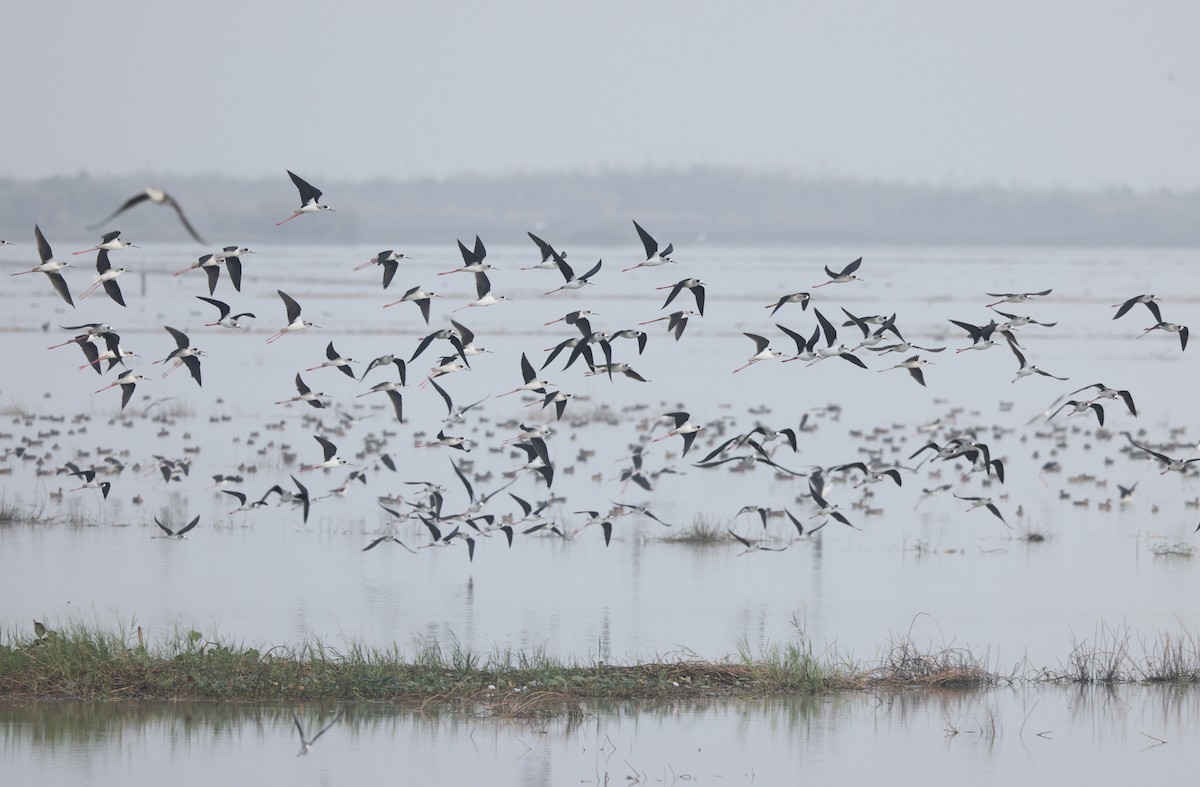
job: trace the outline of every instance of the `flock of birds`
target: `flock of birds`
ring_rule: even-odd
[[[518,535],[547,534],[570,540],[595,525],[608,546],[619,517],[637,516],[671,528],[644,503],[615,499],[607,510],[574,510],[552,491],[556,475],[555,424],[570,415],[571,395],[542,376],[553,362],[587,376],[643,383],[672,369],[634,369],[650,341],[684,341],[689,322],[705,318],[706,284],[693,275],[656,288],[667,293],[660,309],[689,306],[621,328],[594,326],[598,313],[578,308],[542,327],[562,324],[572,333],[538,358],[527,351],[510,361],[514,386],[459,406],[446,379],[479,363],[488,351],[457,314],[508,300],[493,288],[486,246],[478,236],[471,245],[457,242],[463,264],[437,275],[472,275],[477,298],[450,310],[449,325],[423,335],[412,352],[376,356],[357,377],[353,359],[327,343],[324,361],[295,370],[295,395],[274,404],[344,412],[331,396],[313,389],[302,376],[331,368],[359,383],[386,375],[357,397],[385,393],[396,423],[406,425],[405,396],[438,396],[447,411],[441,424],[413,431],[411,447],[391,448],[373,432],[349,461],[338,451],[347,429],[319,426],[308,463],[292,455],[293,470],[256,498],[233,485],[245,482],[242,474],[217,474],[214,487],[238,504],[227,515],[250,514],[272,503],[292,505],[305,523],[316,499],[298,476],[347,470],[343,483],[329,494],[345,495],[384,470],[400,474],[399,465],[431,471],[423,454],[432,448],[449,452],[454,481],[402,480],[413,492],[380,494],[376,501],[387,519],[363,551],[391,542],[411,552],[463,543],[471,561],[479,540],[500,533],[510,549]],[[953,467],[953,481],[922,488],[916,502],[949,491],[971,511],[981,509],[1010,526],[997,498],[980,493],[1005,482],[1006,462],[978,430],[934,422],[917,428],[915,450],[890,461],[881,447],[858,447],[852,460],[790,469],[806,433],[839,412],[832,406],[807,412],[799,423],[773,429],[760,422],[742,432],[729,419],[703,420],[683,408],[632,420],[638,426],[620,477],[620,497],[632,486],[651,497],[661,477],[687,465],[707,472],[718,468],[743,473],[765,465],[777,478],[800,482],[795,509],[759,504],[744,506],[726,523],[726,532],[749,552],[780,551],[832,524],[858,529],[856,511],[872,512],[870,487],[883,482],[901,487],[927,463],[924,480],[940,481],[943,467]],[[833,357],[867,371],[876,359],[902,359],[874,371],[904,370],[915,384],[926,387],[925,367],[947,347],[921,346],[906,339],[896,314],[859,315],[833,304],[823,288],[861,283],[861,257],[838,269],[825,266],[822,280],[764,305],[772,322],[790,304],[789,316],[813,316],[811,331],[775,325],[795,349],[777,350],[765,331],[744,333],[754,350],[730,373],[741,374],[765,362],[819,364]],[[208,292],[194,297],[217,311],[205,328],[245,332],[248,320],[277,320],[266,345],[321,327],[305,318],[301,302],[279,288],[279,317],[242,312],[214,296],[223,270],[237,294],[243,287],[242,259],[253,250],[235,244],[204,255],[175,276],[203,270]],[[1049,295],[1051,290],[987,294],[992,316],[986,324],[949,320],[966,335],[958,353],[1002,347],[1017,361],[1013,383],[1032,376],[1067,381],[1030,363],[1021,328],[1055,326],[1009,310]],[[127,304],[110,256],[135,245],[108,231],[95,246],[74,254],[96,254],[96,276],[76,300],[66,277],[71,262],[57,259],[40,227],[33,228],[39,263],[12,276],[41,273],[63,301],[74,308],[100,289],[120,307]],[[124,411],[146,377],[128,365],[135,356],[124,347],[117,327],[100,321],[60,326],[74,335],[54,348],[75,344],[98,375],[120,372],[95,394],[119,387]],[[513,457],[502,471],[508,480],[483,495],[474,488],[494,477],[468,454],[477,447],[484,403],[516,394],[543,414],[536,418],[500,422],[512,434],[489,450]],[[1131,391],[1095,382],[1064,393],[1038,417],[1045,422],[1082,413],[1102,428],[1114,403],[1133,418],[1138,414]],[[556,270],[563,280],[542,297],[591,287],[602,274],[603,262],[577,267],[553,245],[528,232],[540,259],[523,270]],[[1161,471],[1195,475],[1200,458],[1180,455],[1195,448],[1174,439],[1155,443],[1122,430],[1128,456],[1157,464]],[[79,455],[53,466],[108,498],[123,461],[111,453],[90,465]],[[172,348],[153,364],[165,366],[164,377],[183,367],[200,387],[205,354],[182,329],[164,325]],[[1186,352],[1188,327],[1164,320],[1157,296],[1141,293],[1115,304],[1114,320],[1142,308],[1155,322],[1141,333],[1174,333]],[[632,223],[645,255],[620,273],[675,264],[673,244],[662,245],[636,221]],[[177,201],[161,190],[149,189],[123,203],[103,224],[147,201],[172,208],[193,240],[203,242]],[[319,190],[289,171],[301,203],[279,226],[309,214],[332,212]],[[408,255],[388,249],[354,267],[355,272],[378,265],[384,291],[404,272]],[[416,284],[383,308],[413,303],[424,326],[431,326],[436,293]],[[758,517],[765,531],[773,517],[785,521],[788,535],[756,537],[732,528],[743,514]],[[168,484],[188,473],[189,461],[157,456],[154,465]],[[164,538],[181,540],[200,525],[200,516],[178,525],[154,519]],[[651,445],[678,438],[662,465],[650,468]],[[45,461],[23,444],[5,448],[4,458]],[[427,351],[436,361],[409,386],[410,372]],[[509,488],[527,476],[536,479],[524,498]],[[689,454],[702,437],[707,447],[699,462]],[[1136,482],[1120,491],[1123,505],[1131,498]],[[667,322],[657,338],[645,328]],[[1041,471],[1056,472],[1055,462],[1046,462]]]

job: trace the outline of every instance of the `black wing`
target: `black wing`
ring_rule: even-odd
[[[300,305],[290,296],[281,290],[277,290],[278,294],[284,302],[287,314],[289,324],[293,323],[299,318],[301,311]]]
[[[319,200],[323,193],[289,170],[288,173],[293,182],[298,189],[302,206],[311,201],[315,202]]]
[[[149,199],[149,194],[145,191],[126,200],[116,211],[100,222],[87,228],[89,231],[97,229],[112,220],[125,211]]]

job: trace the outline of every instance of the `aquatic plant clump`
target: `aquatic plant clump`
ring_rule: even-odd
[[[921,648],[909,637],[894,639],[872,663],[856,662],[830,649],[816,654],[802,632],[797,641],[767,646],[755,654],[747,643],[739,643],[736,656],[710,661],[688,653],[660,661],[624,664],[554,659],[541,650],[528,653],[503,648],[479,653],[454,640],[445,645],[420,638],[407,655],[399,647],[375,648],[352,643],[336,648],[316,639],[299,646],[252,647],[186,630],[152,645],[139,625],[111,631],[76,623],[56,631],[36,622],[33,633],[9,633],[0,638],[0,697],[59,699],[281,700],[385,701],[451,705],[466,711],[518,717],[578,712],[582,700],[688,698],[915,688],[969,689],[1022,682],[1200,682],[1200,647],[1195,634],[1167,635],[1142,643],[1143,658],[1132,657],[1129,634],[1102,627],[1095,643],[1076,643],[1064,669],[1004,673],[988,667],[986,659],[962,647]]]

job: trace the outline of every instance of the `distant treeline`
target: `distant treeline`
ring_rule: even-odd
[[[679,243],[702,240],[718,244],[817,244],[1200,245],[1200,191],[1168,192],[1039,190],[992,187],[952,188],[843,179],[813,179],[712,168],[662,171],[540,174],[355,182],[326,179],[320,172],[299,171],[322,190],[336,214],[303,217],[279,229],[273,226],[299,204],[297,193],[284,171],[269,179],[232,179],[220,176],[56,177],[37,180],[0,179],[0,238],[30,242],[35,221],[53,238],[91,236],[84,228],[102,219],[149,184],[166,189],[183,205],[196,228],[213,245],[286,239],[298,242],[367,242],[397,245],[446,242],[479,234],[491,243],[523,243],[528,229],[557,245],[630,242],[632,217],[659,237]],[[143,205],[110,225],[142,240],[188,240],[169,210]]]

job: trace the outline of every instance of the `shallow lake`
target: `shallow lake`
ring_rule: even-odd
[[[869,660],[894,637],[910,633],[920,645],[969,647],[996,665],[1056,666],[1101,624],[1128,628],[1136,639],[1192,628],[1200,610],[1200,580],[1189,551],[1200,515],[1196,474],[1164,473],[1118,433],[1186,458],[1195,453],[1193,348],[1181,353],[1177,335],[1142,331],[1154,322],[1142,305],[1115,322],[1113,305],[1142,292],[1160,292],[1164,319],[1187,324],[1197,312],[1200,284],[1193,250],[974,248],[721,248],[676,242],[678,265],[621,272],[640,258],[637,247],[570,249],[578,273],[603,257],[594,287],[542,296],[563,281],[555,271],[517,269],[537,262],[534,246],[496,242],[489,248],[493,286],[512,301],[451,314],[477,294],[469,274],[435,275],[462,263],[454,246],[414,248],[385,293],[377,267],[351,272],[379,247],[263,247],[247,257],[241,294],[223,276],[214,296],[258,316],[243,333],[203,326],[216,318],[200,271],[174,277],[198,252],[175,245],[122,253],[127,310],[98,294],[67,308],[41,275],[4,279],[0,327],[12,359],[0,385],[3,501],[10,510],[37,512],[39,522],[0,525],[0,624],[10,629],[77,618],[107,626],[141,624],[152,640],[193,628],[251,644],[295,643],[307,637],[407,647],[415,636],[608,660],[646,659],[682,652],[720,658],[744,640],[754,649],[805,633],[816,646]],[[549,447],[556,471],[547,517],[573,538],[547,534],[477,537],[473,562],[463,542],[437,549],[420,521],[390,522],[377,497],[422,501],[421,481],[444,486],[444,515],[466,510],[470,500],[450,463],[466,461],[476,495],[497,491],[526,460],[506,445],[520,422],[553,424]],[[632,340],[616,339],[613,353],[650,381],[584,375],[582,362],[562,372],[562,356],[543,373],[573,397],[557,424],[535,396],[498,396],[521,384],[520,353],[540,367],[548,349],[576,332],[564,323],[544,325],[574,309],[593,308],[592,328],[614,332],[694,304],[686,290],[664,310],[665,286],[694,275],[707,284],[706,310],[676,342],[655,322],[642,356]],[[870,371],[833,358],[814,365],[766,361],[734,374],[755,348],[742,332],[762,333],[782,352],[796,349],[774,323],[808,334],[817,326],[811,307],[766,308],[784,294],[808,289],[848,345],[857,338],[843,315],[897,314],[897,325],[913,344],[951,349],[930,355],[923,388],[902,369],[879,372],[907,356],[859,351]],[[444,402],[421,382],[441,351],[432,349],[410,364],[401,425],[383,395],[357,396],[396,372],[374,369],[365,384],[323,367],[326,343],[363,362],[390,352],[409,357],[423,334],[449,325],[450,316],[469,326],[492,352],[471,358],[471,370],[440,378],[457,405],[485,400],[446,431],[476,440],[472,452],[422,446],[443,427]],[[861,474],[826,471],[826,495],[858,529],[834,521],[799,541],[783,507],[809,529],[820,523],[806,478],[730,462],[711,469],[693,465],[719,442],[759,425],[800,430],[795,454],[782,438],[766,446],[776,464],[795,472],[871,459],[902,466],[902,480],[854,488]],[[366,481],[314,503],[308,522],[287,505],[229,514],[238,503],[212,486],[215,473],[239,475],[250,501],[295,474],[317,499],[345,483],[350,469],[302,472],[322,459],[318,433],[366,472]],[[121,416],[118,390],[93,393],[113,377],[75,368],[85,360],[58,326],[112,322],[146,380]],[[1048,290],[1050,296],[998,308],[1057,324],[1018,329],[1027,360],[1067,381],[1035,376],[1012,383],[1019,363],[1006,346],[956,354],[970,342],[949,318],[984,325],[992,315],[987,294]],[[925,443],[970,431],[1005,462],[1004,485],[965,464],[908,458]],[[1106,400],[1104,431],[1091,412],[1028,423],[1060,396],[1096,381],[1132,392],[1139,417]],[[162,379],[157,362],[175,347],[162,325],[181,329],[204,351],[202,389],[180,371]],[[538,476],[523,471],[484,508],[498,517],[521,514],[507,492],[538,502],[550,494]],[[750,552],[728,536],[712,544],[663,540],[698,521],[786,550]],[[683,409],[707,427],[686,457],[656,418]],[[609,511],[614,501],[643,505],[672,528],[634,514],[615,518],[610,546],[582,510]],[[287,321],[277,288],[292,294],[319,328],[264,342]],[[55,471],[68,461],[99,468],[113,488],[108,498]],[[439,292],[428,327],[412,303],[382,308],[416,285]],[[619,480],[638,444],[655,479],[652,493]],[[990,495],[1007,523],[946,493],[924,498],[921,490],[944,484],[962,496]],[[296,372],[337,407],[274,404],[294,396]],[[811,289],[859,254],[863,281]],[[197,515],[201,524],[182,541],[158,538],[154,515],[177,527]],[[192,460],[187,476],[164,482],[154,456]],[[2,259],[10,273],[33,264],[10,246]],[[735,515],[745,505],[772,509],[765,529],[757,514]],[[387,543],[361,551],[387,532],[418,552]],[[51,239],[60,256],[89,242]],[[91,278],[80,271],[67,277],[77,294]],[[1121,505],[1117,487],[1137,483],[1136,495]],[[125,465],[119,475],[101,461],[109,451]],[[396,473],[377,463],[382,451],[395,458]]]
[[[962,692],[927,691],[750,700],[708,700],[645,704],[587,704],[580,716],[519,720],[358,704],[350,707],[303,758],[290,707],[191,703],[54,703],[0,704],[0,743],[7,781],[14,784],[68,784],[169,783],[183,786],[228,783],[348,784],[377,781],[385,774],[401,775],[406,783],[526,785],[601,784],[793,784],[800,780],[826,784],[971,782],[980,785],[1155,782],[1176,783],[1191,767],[1198,742],[1196,690],[1165,687],[1076,688],[1041,687]],[[336,717],[338,707],[295,707],[308,733]]]

